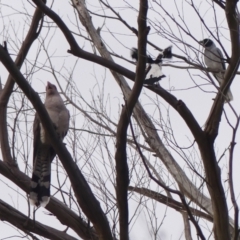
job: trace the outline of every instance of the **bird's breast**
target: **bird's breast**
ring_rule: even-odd
[[[221,68],[221,64],[220,59],[215,55],[217,54],[215,54],[210,51],[206,51],[205,54],[204,58],[206,66],[213,69],[219,69]]]

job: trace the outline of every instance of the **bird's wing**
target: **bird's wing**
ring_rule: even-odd
[[[218,54],[221,59],[221,62],[223,70],[226,70],[226,68],[223,55],[221,50],[218,48],[217,49]],[[226,96],[225,101],[228,102],[232,101],[233,100],[233,96],[231,91],[230,88],[226,94]],[[217,76],[215,76],[219,82],[219,80],[221,81],[221,77]],[[223,81],[224,76],[223,72],[221,75],[222,77],[222,81]],[[222,82],[219,83],[223,84],[222,83]]]
[[[226,68],[223,55],[221,50],[219,48],[215,48],[213,52],[212,51],[213,59],[217,62],[218,70],[226,70]],[[224,73],[220,72],[216,72],[218,73],[213,73],[213,75],[220,84],[221,87],[222,82],[223,84],[224,78]],[[209,67],[211,67],[210,65]]]
[[[68,109],[66,109],[66,114],[65,112],[66,116],[65,125],[64,136],[62,137],[65,137],[67,135],[69,128],[70,114]]]
[[[34,162],[37,152],[38,146],[40,142],[40,120],[38,115],[36,112],[33,125],[33,160]],[[33,165],[34,167],[34,163],[33,161]]]
[[[35,164],[35,162],[34,162],[37,156],[38,150],[41,143],[40,134],[41,128],[40,123],[40,119],[37,113],[36,114],[34,119],[33,128],[33,167]],[[52,161],[56,155],[56,154],[53,148],[51,148],[51,155],[50,160]],[[66,134],[64,136],[68,133],[66,131]],[[70,114],[69,117],[70,119]]]
[[[223,55],[221,50],[218,48],[216,50],[217,54],[220,59],[223,71],[224,70],[226,70],[226,68]]]

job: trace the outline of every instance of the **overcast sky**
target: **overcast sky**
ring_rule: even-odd
[[[40,95],[43,100],[46,82],[57,83],[49,69],[50,64],[46,52],[50,57],[58,79],[63,89],[67,86],[67,82],[70,75],[77,89],[85,100],[91,102],[91,96],[97,97],[104,87],[105,103],[112,120],[117,123],[121,106],[124,102],[121,90],[108,70],[91,62],[77,58],[67,53],[69,46],[62,34],[49,19],[45,18],[44,27],[39,38],[34,44],[21,71],[30,82],[32,86]],[[148,39],[162,49],[172,44],[174,53],[185,56],[192,61],[203,61],[202,50],[197,41],[210,36],[194,10],[186,1],[175,2],[171,0],[164,3],[164,8],[182,25],[184,20],[193,37],[183,33],[154,2],[150,1],[148,15],[150,19],[148,23],[151,27]],[[166,76],[161,82],[161,86],[169,91],[179,99],[183,100],[192,112],[200,125],[204,125],[210,110],[217,90],[213,85],[209,84],[201,71],[176,68],[171,66],[163,66],[163,71]],[[10,54],[14,58],[19,47],[27,32],[34,9],[28,1],[1,0],[0,8],[1,18],[0,24],[1,34],[0,42],[7,41]],[[193,137],[184,122],[174,110],[170,108],[166,102],[152,92],[145,88],[141,93],[140,100],[145,109],[157,123],[160,117],[159,106],[164,120],[170,119],[171,125],[176,142],[182,147],[189,147],[193,141]],[[118,55],[130,60],[130,49],[137,46],[137,37],[122,24],[113,19],[102,18],[91,14],[95,28],[102,27],[101,36],[107,47]],[[184,239],[182,218],[179,213],[158,203],[156,208],[158,221],[162,222],[158,235],[159,239]],[[228,148],[233,133],[223,114],[219,134],[216,143],[216,153],[219,158],[225,153],[220,163],[223,180],[227,180]],[[3,177],[0,176],[1,198],[27,215],[27,204],[26,195]],[[52,7],[61,17],[74,33],[80,32],[86,35],[84,29],[78,21],[79,29],[76,23],[76,17],[69,1],[55,1]],[[139,208],[138,218],[133,220],[130,236],[132,240],[139,240],[154,239],[149,231],[147,213]],[[130,26],[137,28],[137,11],[129,7],[126,1],[111,1],[115,9]],[[219,36],[223,46],[229,55],[231,48],[225,14],[216,6],[216,17],[218,24]],[[216,35],[216,27],[214,13],[209,2],[196,2],[198,11],[211,31]],[[36,219],[64,231],[65,226],[61,225],[54,217],[47,214],[47,210],[41,209],[37,211]],[[238,75],[231,86],[234,99],[231,105],[239,115],[240,98],[238,91],[240,84]],[[0,240],[18,233],[6,223],[0,222]],[[237,132],[237,145],[234,155],[234,181],[238,179],[240,149],[238,148],[239,136]],[[92,12],[102,15],[113,15],[107,10],[101,10],[97,1],[93,3],[89,1],[87,5]],[[76,116],[76,127],[80,128],[84,127],[83,118],[77,111],[70,107],[71,114]],[[181,166],[185,166],[188,175],[193,181],[197,181],[177,153],[169,147],[169,151],[178,159]],[[83,49],[92,52],[93,48],[89,42],[82,38],[76,37],[79,44]],[[233,126],[237,123],[230,106],[225,103],[225,112]],[[161,27],[167,29],[168,25],[177,37],[175,40],[166,38],[166,33],[162,32]],[[135,72],[135,65],[115,57],[116,62]],[[29,132],[29,142],[22,143],[29,146],[27,155],[30,166],[32,149],[31,142],[31,132]],[[8,75],[3,65],[0,65],[1,80],[4,85]],[[189,152],[189,158],[194,160],[196,165],[200,165],[199,153],[192,151],[192,156]],[[177,66],[188,66],[174,58],[164,63]],[[129,201],[130,216],[134,213],[136,206],[136,201]],[[148,45],[147,49],[151,56],[157,56],[158,52]],[[205,234],[209,234],[209,225],[202,223]],[[138,10],[138,1],[129,1],[133,6]],[[236,196],[239,196],[240,186],[235,184]],[[19,160],[20,168],[25,169],[25,161]],[[78,103],[84,105],[79,96],[75,98]],[[34,68],[32,67],[38,52],[38,57]],[[112,153],[114,156],[114,146],[111,142]],[[169,174],[163,169],[166,179]],[[152,184],[153,190],[156,190],[156,185]],[[134,84],[128,80],[130,87]],[[21,142],[17,144],[21,150]],[[27,129],[31,130],[30,122]],[[46,26],[52,26],[50,31]],[[228,188],[227,182],[225,186],[227,192]],[[54,163],[53,170],[57,170]],[[84,165],[81,161],[80,168]],[[44,40],[45,46],[41,45]],[[48,2],[48,7],[52,3]],[[57,181],[53,179],[53,184]],[[155,162],[155,158],[151,157]]]

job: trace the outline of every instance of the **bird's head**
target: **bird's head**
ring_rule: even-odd
[[[163,48],[162,55],[163,53],[163,58],[170,58],[168,59],[172,58],[172,46],[170,46],[168,47],[164,49]]]
[[[206,39],[208,38],[205,39],[201,41],[199,41],[199,44],[206,48],[206,47],[210,47],[214,45],[213,41],[210,39]]]
[[[57,93],[58,92],[56,86],[55,85],[50,83],[51,82],[47,82],[46,89],[46,94],[49,95],[53,95]]]
[[[138,50],[136,48],[132,48],[131,51],[131,55],[132,59],[134,59],[137,63],[138,59]]]

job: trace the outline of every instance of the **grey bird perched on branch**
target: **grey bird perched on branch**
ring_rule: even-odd
[[[221,71],[226,70],[226,68],[224,60],[223,55],[220,49],[216,47],[215,43],[210,39],[205,39],[199,42],[204,48],[204,61],[207,67],[220,72],[216,73],[213,73],[214,76],[221,86],[224,80],[224,73]],[[230,88],[226,94],[225,101],[228,102],[232,101],[233,100],[233,96],[230,90]]]
[[[165,49],[161,52],[160,53],[154,61],[151,57],[151,56],[148,55],[146,58],[147,64],[145,75],[146,75],[145,78],[144,84],[148,84],[151,85],[159,81],[163,78],[166,77],[162,72],[162,62],[163,58],[172,58],[172,46],[169,46],[169,47]],[[138,61],[138,51],[136,48],[132,48],[131,52],[131,56],[134,60]]]
[[[52,147],[49,139],[43,127],[37,114],[35,116],[33,128],[34,139],[33,148],[33,172],[31,182],[30,196],[29,196],[31,204],[37,206],[41,206],[45,207],[50,199],[50,192],[51,170],[51,163],[56,155],[54,148]],[[70,116],[68,111],[55,85],[48,82],[46,88],[46,97],[44,105],[55,128],[58,136],[61,140],[65,137],[68,131],[69,127],[69,120]]]

